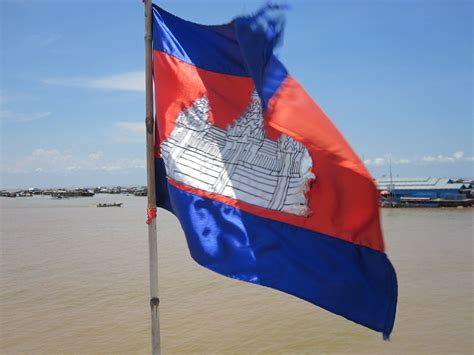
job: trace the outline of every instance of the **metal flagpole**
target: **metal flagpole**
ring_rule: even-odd
[[[146,117],[145,121],[146,125],[147,177],[148,220],[149,262],[150,284],[151,331],[152,347],[152,354],[156,355],[161,353],[160,344],[159,308],[158,287],[158,263],[157,240],[156,215],[155,176],[154,161],[154,126],[153,103],[152,54],[152,0],[144,0],[145,12],[145,65]]]

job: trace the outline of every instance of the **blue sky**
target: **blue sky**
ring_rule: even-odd
[[[447,0],[396,0],[389,1],[337,0],[315,1],[290,1],[284,44],[278,51],[278,55],[293,76],[300,82],[340,129],[376,178],[388,173],[390,160],[394,176],[426,176],[465,177],[474,175],[472,104],[472,42],[473,6],[471,1]],[[1,40],[0,112],[1,132],[1,188],[24,187],[119,185],[145,184],[144,85],[143,7],[141,0],[71,0],[1,0],[0,4]],[[250,13],[259,8],[263,1],[162,1],[157,4],[180,17],[203,24],[218,24],[227,22],[237,15]]]

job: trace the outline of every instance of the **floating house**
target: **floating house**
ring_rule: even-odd
[[[461,191],[468,187],[461,183],[456,183],[452,180],[448,178],[436,178],[428,177],[426,178],[389,178],[378,180],[376,181],[380,191],[386,191],[391,193],[395,197],[399,197],[403,196],[408,197],[420,197],[437,198],[462,199],[466,197]]]
[[[437,178],[427,177],[425,178],[389,178],[381,179],[376,181],[378,188],[385,200],[396,203],[411,204],[420,204],[425,205],[430,204],[440,206],[473,205],[469,195],[470,186],[463,183],[456,182],[448,178]]]

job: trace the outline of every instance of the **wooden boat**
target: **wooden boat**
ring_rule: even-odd
[[[98,205],[97,203],[97,207],[121,207],[123,203],[99,203]]]

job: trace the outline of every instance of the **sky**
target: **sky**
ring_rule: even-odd
[[[389,174],[390,165],[394,176],[407,177],[433,176],[457,178],[474,176],[473,83],[472,62],[473,2],[457,0],[307,0],[289,2],[284,43],[277,51],[277,56],[337,126],[376,179]],[[141,0],[0,0],[0,173],[0,188],[120,185],[144,185],[146,180],[144,113],[144,76],[143,5]],[[254,13],[264,1],[199,1],[159,0],[158,5],[180,17],[200,24],[223,24],[240,15]]]

